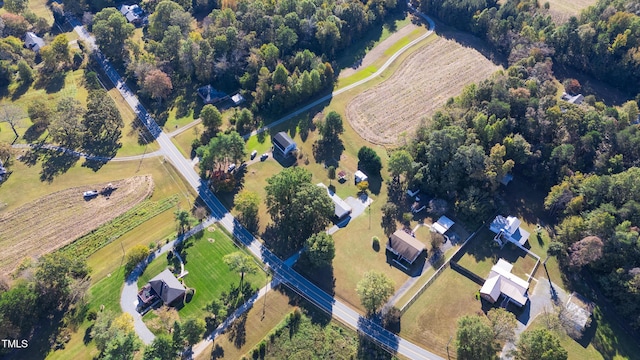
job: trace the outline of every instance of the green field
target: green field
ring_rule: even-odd
[[[186,287],[195,289],[195,293],[191,301],[177,311],[183,320],[189,318],[204,318],[206,314],[204,307],[214,299],[218,299],[223,292],[228,292],[232,287],[237,286],[240,280],[240,275],[229,270],[228,266],[222,261],[223,256],[239,250],[233,242],[224,232],[218,230],[213,232],[207,231],[196,238],[192,238],[185,243],[184,257],[185,269],[189,273],[183,279]],[[153,261],[138,280],[138,287],[142,286],[168,266],[167,257],[163,255]],[[253,288],[260,288],[266,285],[266,274],[260,270],[255,274],[245,275],[245,281],[251,284]]]

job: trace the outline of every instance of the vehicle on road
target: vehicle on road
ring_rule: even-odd
[[[88,198],[94,197],[98,195],[100,193],[96,190],[91,190],[83,192],[83,197]]]
[[[230,171],[230,173],[234,171],[236,168],[236,164],[234,163],[230,165],[229,164],[228,171],[229,173]]]
[[[255,158],[257,154],[257,150],[253,150],[251,153],[251,157],[250,157],[252,161],[254,158]]]
[[[269,156],[269,154],[267,153],[265,153],[261,155],[260,160],[261,161],[265,161]]]

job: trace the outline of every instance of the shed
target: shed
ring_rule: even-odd
[[[432,224],[431,228],[438,233],[439,233],[443,235],[456,223],[454,221],[450,219],[443,215],[438,219],[436,223]]]
[[[231,97],[231,99],[234,104],[234,105],[238,105],[244,102],[245,99],[244,98],[239,92]]]
[[[169,269],[166,269],[148,282],[149,284],[158,297],[167,305],[171,304],[185,295],[186,291],[185,287],[180,282]]]
[[[32,32],[27,32],[25,35],[25,47],[37,53],[40,51],[40,50],[45,44],[44,40]]]
[[[425,248],[424,244],[423,244],[412,236],[403,230],[396,230],[389,238],[387,245],[387,250],[388,250],[411,264],[415,261]]]
[[[272,142],[275,150],[276,149],[285,157],[291,154],[296,148],[296,144],[294,140],[285,132],[279,132],[272,138]]]
[[[356,184],[362,181],[366,181],[368,180],[368,176],[360,170],[357,170],[354,174],[355,182]]]

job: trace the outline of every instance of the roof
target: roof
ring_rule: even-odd
[[[445,216],[441,216],[437,221],[437,222],[431,225],[432,229],[441,234],[443,234],[454,225],[454,221],[453,221]]]
[[[582,94],[572,95],[569,94],[565,92],[563,94],[561,98],[566,101],[573,104],[579,105],[584,101],[584,97]]]
[[[368,180],[368,176],[360,170],[357,170],[354,174],[355,178],[358,179],[360,180],[358,181],[364,181]]]
[[[295,147],[296,144],[290,136],[285,132],[280,132],[273,136],[272,140],[273,144],[277,146],[280,150],[284,152],[289,147],[293,145]]]
[[[481,289],[481,293],[490,295],[496,301],[495,293],[497,288],[503,294],[522,306],[526,304],[528,298],[527,295],[527,291],[529,286],[528,282],[518,277],[511,272],[513,265],[502,259],[500,259],[492,268],[488,277]]]
[[[36,35],[35,33],[31,32],[27,32],[25,36],[25,46],[30,49],[34,51],[39,51],[41,47],[43,47],[45,44],[44,40]]]
[[[133,22],[139,20],[140,20],[141,16],[143,13],[142,9],[136,4],[132,5],[128,5],[124,4],[120,6],[119,10],[125,17],[129,22]]]
[[[163,301],[164,303],[169,304],[184,295],[186,290],[185,288],[169,269],[165,269],[165,270],[150,280],[149,284],[156,293]]]
[[[506,173],[499,181],[500,183],[506,186],[507,185],[513,180],[513,175],[509,173]]]
[[[342,219],[344,217],[348,215],[352,212],[352,207],[350,206],[334,192],[333,192],[324,185],[324,184],[320,183],[317,185],[326,189],[329,196],[333,202],[335,206],[334,214],[338,219]]]
[[[524,245],[530,236],[529,232],[528,232],[520,227],[521,221],[517,217],[511,216],[505,217],[498,214],[490,225],[490,230],[497,234],[502,232],[507,238],[510,241]]]
[[[214,88],[210,85],[206,85],[197,89],[198,94],[203,100],[205,104],[209,104],[217,102],[222,100],[228,97],[227,94]]]
[[[241,94],[237,93],[231,97],[231,99],[236,105],[241,103],[245,100],[243,96]]]
[[[424,249],[425,247],[422,243],[403,230],[396,230],[389,238],[389,245],[397,254],[405,259],[411,263],[413,263]]]

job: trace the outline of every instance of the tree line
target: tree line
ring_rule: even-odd
[[[579,17],[572,17],[564,24],[555,24],[550,14],[548,1],[540,8],[537,0],[509,0],[500,5],[492,0],[439,1],[433,0],[420,0],[420,10],[437,17],[447,23],[484,39],[496,49],[509,57],[510,65],[533,52],[540,52],[545,56],[551,56],[556,63],[562,64],[593,76],[615,87],[634,94],[640,91],[640,19],[636,0],[599,0],[596,5],[583,10]]]

